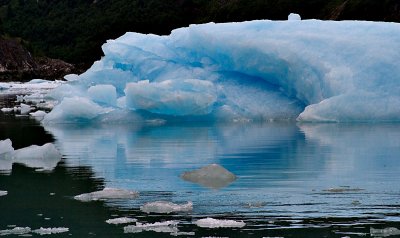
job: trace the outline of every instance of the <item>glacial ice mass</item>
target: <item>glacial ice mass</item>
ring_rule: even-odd
[[[258,120],[262,121],[281,120],[346,122],[357,121],[400,121],[400,50],[400,28],[398,23],[355,21],[341,21],[301,20],[300,16],[291,13],[288,21],[275,21],[263,20],[235,23],[211,23],[191,26],[174,30],[168,35],[162,36],[129,32],[115,40],[110,40],[102,46],[105,56],[82,75],[67,75],[68,82],[49,94],[61,101],[44,119],[44,123],[88,122],[118,120],[126,116],[121,110],[139,114],[132,120],[158,118],[171,120],[184,117],[193,120],[229,121],[236,120]]]

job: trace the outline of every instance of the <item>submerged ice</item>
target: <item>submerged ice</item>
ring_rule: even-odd
[[[45,123],[91,121],[106,117],[116,120],[125,115],[120,112],[128,110],[149,117],[174,119],[170,116],[210,120],[286,120],[313,121],[400,121],[400,50],[400,28],[398,23],[354,21],[340,21],[302,20],[297,14],[291,14],[288,21],[276,21],[262,20],[238,23],[208,24],[195,25],[174,30],[168,36],[148,35],[129,32],[117,39],[108,41],[102,46],[105,56],[82,75],[68,75],[69,83],[61,86],[51,95],[61,101],[52,112],[45,116]]]

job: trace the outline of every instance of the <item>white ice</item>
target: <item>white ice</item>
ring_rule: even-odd
[[[53,170],[57,165],[60,160],[61,160],[62,156],[56,147],[52,143],[48,143],[42,146],[34,145],[20,149],[16,150],[13,155],[13,162],[23,164],[28,167],[33,168],[37,168],[43,170]]]
[[[31,232],[31,228],[29,227],[14,227],[13,229],[1,230],[0,231],[0,236],[11,235],[22,235],[29,234]]]
[[[74,196],[74,199],[84,202],[96,201],[99,200],[120,199],[134,199],[138,197],[139,193],[136,191],[114,188],[105,188],[102,190],[89,193],[86,193]]]
[[[69,231],[69,228],[62,227],[46,228],[41,227],[41,228],[33,230],[32,229],[32,233],[35,233],[41,235],[46,235],[57,234],[64,233]]]
[[[188,202],[184,204],[176,204],[171,202],[163,201],[155,201],[157,202],[153,202],[145,203],[142,207],[141,205],[140,209],[142,212],[151,213],[165,213],[167,214],[175,212],[188,212],[193,210],[193,204],[192,202]]]
[[[139,222],[135,225],[131,225],[124,227],[124,233],[139,233],[145,231],[151,231],[163,233],[175,233],[179,232],[177,226],[179,222],[177,221],[165,221],[165,222],[145,223],[139,223]]]
[[[166,116],[169,121],[182,116],[198,120],[289,120],[310,121],[400,121],[400,50],[400,32],[399,23],[355,21],[337,21],[303,20],[296,14],[290,14],[287,21],[277,21],[261,20],[248,22],[192,25],[172,31],[170,35],[161,36],[128,32],[117,39],[108,41],[102,46],[105,56],[94,64],[88,71],[80,75],[71,75],[67,77],[70,81],[49,95],[61,101],[45,118],[44,122],[64,123],[70,121],[87,123],[97,120],[99,116],[121,107],[126,110],[159,114],[158,118]],[[111,92],[111,86],[115,88],[116,97]],[[115,104],[115,97],[120,103]]]
[[[138,220],[134,218],[122,217],[118,217],[120,218],[115,218],[106,220],[105,222],[109,224],[122,224],[133,223],[137,221]]]
[[[209,228],[220,228],[222,227],[227,228],[231,228],[235,227],[240,228],[245,226],[246,224],[242,221],[229,220],[221,219],[207,218],[203,218],[205,219],[200,219],[195,222],[196,225],[200,227]]]
[[[187,181],[194,182],[206,187],[213,188],[221,188],[227,186],[231,183],[236,180],[236,176],[232,173],[223,167],[217,164],[213,164],[206,166],[196,170],[185,172],[181,175],[181,178]]]
[[[8,194],[8,193],[9,192],[5,191],[0,190],[0,196],[4,196]]]

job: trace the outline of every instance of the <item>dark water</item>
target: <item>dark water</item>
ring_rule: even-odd
[[[151,231],[124,235],[123,225],[112,225],[105,223],[107,219],[126,216],[145,223],[175,220],[179,221],[178,229],[182,232],[194,232],[194,237],[216,236],[221,237],[364,237],[400,236],[395,234],[371,232],[370,228],[379,229],[391,227],[400,229],[400,124],[301,124],[289,123],[203,124],[199,125],[181,124],[148,125],[140,127],[128,125],[76,126],[71,125],[43,127],[27,117],[17,117],[0,113],[0,140],[11,138],[16,149],[31,145],[53,142],[63,155],[63,159],[52,172],[41,172],[15,163],[11,172],[0,175],[0,190],[8,191],[7,196],[0,196],[0,230],[11,229],[15,226],[36,229],[42,227],[68,227],[70,232],[49,236],[66,237],[118,237],[123,236],[146,237],[170,237],[170,233],[158,233]],[[214,189],[182,180],[179,174],[213,163],[220,164],[236,175],[237,179],[226,187]],[[139,191],[140,197],[128,201],[114,200],[83,203],[73,199],[74,195],[100,190],[105,187],[112,187]],[[193,211],[188,213],[150,214],[141,212],[139,207],[146,202],[163,200],[179,203],[193,201]],[[242,228],[199,228],[192,222],[207,217],[229,219],[246,222],[246,226]]]

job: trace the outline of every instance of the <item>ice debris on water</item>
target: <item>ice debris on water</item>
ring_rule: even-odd
[[[400,230],[397,228],[393,227],[389,227],[381,229],[376,229],[371,227],[370,229],[370,233],[372,237],[384,237],[395,236],[400,235]]]
[[[69,231],[69,228],[61,227],[49,228],[45,228],[41,227],[41,228],[33,230],[32,229],[32,233],[35,233],[41,235],[46,235],[55,234],[64,233]]]
[[[74,199],[85,202],[101,200],[116,199],[134,199],[138,197],[139,193],[136,191],[114,188],[105,188],[102,190],[89,193],[86,193],[74,196]]]
[[[8,194],[8,193],[9,192],[5,191],[0,190],[0,196],[4,196]]]
[[[139,223],[138,221],[136,225],[131,225],[124,227],[124,233],[139,233],[145,231],[151,231],[163,233],[175,233],[179,232],[177,226],[179,222],[177,221],[165,221],[165,222],[145,223]]]
[[[141,211],[147,213],[167,213],[167,214],[175,212],[188,212],[192,210],[193,210],[193,203],[191,202],[190,201],[184,204],[176,204],[171,202],[163,201],[155,201],[157,202],[152,202],[146,203],[142,206],[140,208]]]
[[[209,218],[200,219],[196,221],[195,222],[196,225],[200,227],[207,228],[240,228],[245,226],[246,224],[242,221],[229,220],[221,219],[217,219],[211,218],[207,217]]]
[[[223,167],[217,164],[212,164],[193,171],[183,172],[185,173],[181,174],[181,178],[187,181],[194,182],[206,187],[218,189],[226,186],[236,180],[236,176],[232,173]]]
[[[122,224],[133,223],[137,221],[138,220],[134,218],[122,217],[118,217],[120,218],[115,218],[106,220],[105,222],[109,224]]]
[[[0,231],[0,236],[11,235],[23,235],[27,234],[31,232],[31,228],[29,227],[14,227],[13,229],[1,230]]]
[[[55,168],[62,157],[58,149],[52,143],[48,143],[41,146],[34,145],[16,150],[12,147],[12,143],[10,139],[0,140],[0,170],[5,171],[11,171],[13,163],[19,163],[31,168],[35,168],[41,170],[51,170]]]
[[[69,231],[69,228],[62,227],[46,228],[41,227],[41,228],[33,230],[29,227],[14,227],[13,229],[1,230],[0,231],[0,236],[10,235],[27,236],[31,236],[31,233],[42,235],[46,235],[55,234],[64,233]]]

